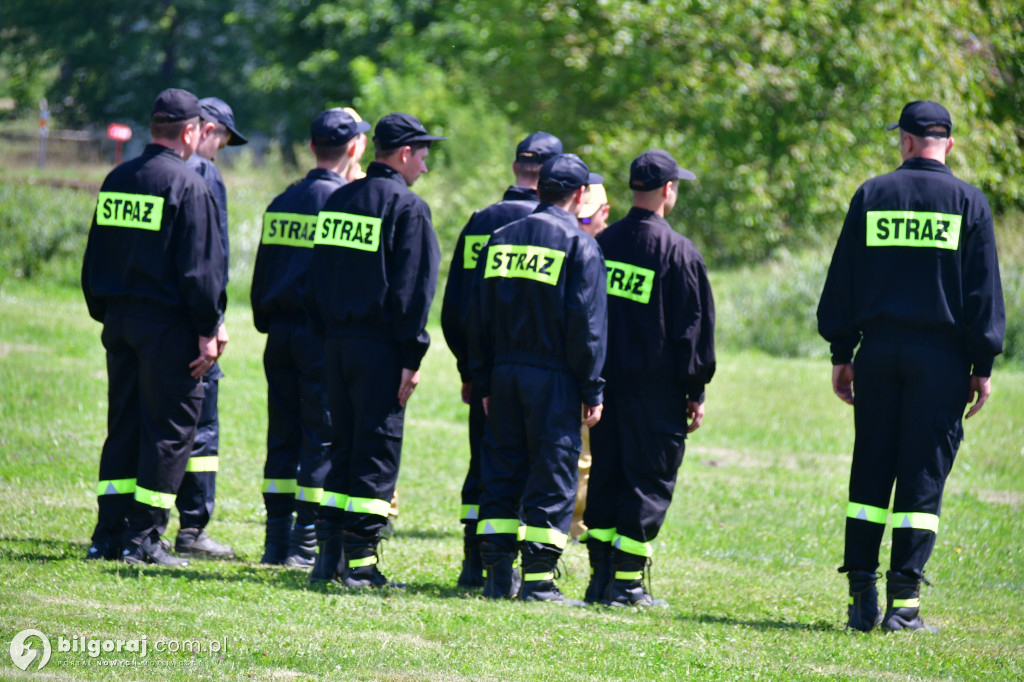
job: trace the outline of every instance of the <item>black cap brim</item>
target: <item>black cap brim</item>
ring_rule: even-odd
[[[231,136],[228,142],[228,146],[240,146],[248,143],[248,139],[231,126],[224,125],[231,134]]]

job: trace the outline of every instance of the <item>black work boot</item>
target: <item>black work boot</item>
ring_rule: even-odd
[[[518,598],[525,602],[551,602],[569,606],[584,606],[585,602],[573,599],[566,599],[557,586],[556,579],[558,575],[557,564],[558,554],[546,553],[539,556],[523,556],[523,578]]]
[[[921,580],[913,576],[899,572],[889,571],[887,575],[887,608],[882,623],[882,628],[893,632],[903,630],[937,632],[937,628],[925,624],[920,615],[920,588]]]
[[[316,529],[315,525],[302,526],[296,523],[291,530],[291,534],[287,549],[287,557],[284,562],[285,566],[308,569],[313,567],[316,559],[317,543]]]
[[[612,548],[610,543],[589,539],[587,543],[591,571],[590,580],[585,593],[584,601],[589,604],[600,603],[604,597],[609,583],[612,579]]]
[[[471,523],[464,526],[464,557],[461,572],[457,581],[457,587],[482,587],[484,583],[483,572],[483,565],[480,553],[480,537],[476,532],[475,524]]]
[[[864,632],[868,632],[878,625],[882,619],[882,614],[878,604],[878,595],[876,585],[878,574],[873,572],[851,570],[848,574],[849,586],[849,599],[847,628]]]
[[[612,563],[614,573],[605,594],[604,605],[617,607],[632,606],[652,606],[667,607],[668,603],[663,600],[653,598],[644,586],[644,572],[649,562],[647,558],[622,551],[614,548]]]
[[[280,565],[284,564],[288,554],[288,539],[293,517],[290,515],[266,520],[266,528],[265,551],[259,563],[267,565]]]
[[[115,540],[110,541],[93,541],[87,551],[85,561],[98,560],[116,560],[121,558],[120,542]]]
[[[483,541],[480,546],[481,561],[483,566],[482,573],[484,581],[483,597],[490,599],[514,599],[519,591],[521,581],[519,573],[514,567],[516,555],[515,551],[503,552],[491,543]]]
[[[179,554],[185,556],[202,556],[214,558],[234,558],[235,555],[231,547],[220,544],[206,533],[205,528],[181,528],[177,535],[175,543],[175,551]]]
[[[404,588],[406,584],[389,581],[378,568],[378,561],[377,546],[380,536],[372,537],[359,536],[352,533],[344,533],[344,539],[345,569],[340,579],[340,584],[351,588],[382,587],[395,588]]]
[[[324,519],[317,519],[316,531],[318,550],[310,577],[310,583],[321,583],[336,580],[344,570],[344,551],[342,525],[340,521]]]
[[[190,565],[188,560],[171,556],[166,550],[159,537],[147,537],[141,544],[127,543],[122,554],[122,559],[126,564],[139,565],[152,564],[167,567],[182,567]]]

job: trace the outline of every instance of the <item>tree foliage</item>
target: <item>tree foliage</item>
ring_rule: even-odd
[[[330,2],[307,0],[164,0],[152,3],[84,0],[9,0],[0,12],[4,45],[0,50],[0,74],[11,80],[11,54],[35,64],[59,66],[59,76],[49,89],[52,101],[66,103],[64,117],[95,123],[148,111],[154,93],[171,84],[222,97],[233,103],[248,130],[260,130],[285,141],[303,138],[312,115],[326,106],[353,103],[371,119],[393,110],[409,110],[451,136],[436,152],[448,204],[460,210],[491,201],[506,170],[516,137],[536,128],[556,133],[605,177],[619,216],[628,204],[628,162],[643,149],[662,146],[699,176],[684,192],[672,222],[699,242],[709,259],[722,262],[761,258],[777,250],[831,242],[850,196],[860,181],[898,165],[898,155],[884,126],[897,119],[902,103],[916,98],[945,102],[954,116],[957,146],[950,163],[958,175],[984,188],[997,209],[1024,205],[1024,123],[1024,13],[1021,0],[934,3],[929,0],[591,0],[505,0]]]

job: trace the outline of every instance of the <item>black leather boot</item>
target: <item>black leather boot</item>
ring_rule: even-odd
[[[556,579],[558,575],[557,566],[558,554],[546,553],[538,556],[523,556],[523,579],[519,594],[519,599],[526,602],[553,602],[568,606],[584,606],[585,602],[573,599],[566,599],[557,586]]]
[[[344,570],[344,550],[342,526],[340,521],[324,519],[318,519],[316,531],[319,548],[310,577],[310,583],[328,582],[337,579]]]
[[[458,587],[480,587],[484,585],[483,572],[483,565],[480,553],[480,537],[476,532],[475,522],[464,525],[464,558],[461,571],[457,583]]]
[[[610,543],[589,539],[587,543],[591,571],[590,580],[585,593],[584,601],[589,604],[601,603],[612,577],[613,570],[612,565],[612,548]]]
[[[882,628],[893,632],[903,630],[937,632],[937,628],[925,624],[920,615],[920,590],[921,580],[913,576],[899,572],[889,571],[887,575],[887,608],[882,623]]]
[[[342,585],[352,588],[359,588],[372,587],[404,588],[405,584],[391,581],[379,570],[377,548],[380,539],[379,536],[369,537],[360,536],[350,533],[344,533],[345,568],[340,581]]]
[[[515,598],[519,591],[521,579],[518,572],[514,567],[516,552],[501,551],[492,543],[482,541],[480,547],[480,551],[483,568],[484,585],[483,596],[490,599],[508,599]]]
[[[287,557],[289,532],[292,522],[292,515],[267,520],[266,525],[265,551],[260,561],[261,564],[270,565],[283,565]]]
[[[312,568],[315,562],[317,547],[316,525],[301,526],[297,522],[292,528],[287,550],[287,557],[284,562],[285,566],[299,568]]]
[[[644,585],[644,573],[649,563],[648,558],[628,553],[618,549],[614,549],[612,563],[614,572],[613,579],[609,582],[603,603],[609,606],[621,607],[626,606],[655,606],[664,607],[668,606],[666,601],[653,598]]]
[[[878,604],[878,595],[876,585],[878,574],[873,572],[851,570],[848,574],[849,586],[849,599],[847,628],[868,632],[878,625],[882,619],[882,614]]]

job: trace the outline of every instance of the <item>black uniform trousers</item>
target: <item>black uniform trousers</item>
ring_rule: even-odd
[[[577,381],[569,372],[519,364],[498,364],[492,371],[489,410],[481,453],[482,486],[478,534],[495,552],[513,553],[521,536],[524,565],[532,558],[558,558],[565,546],[575,504],[578,459],[581,448],[581,396]]]
[[[209,523],[215,506],[216,476],[219,466],[219,418],[218,405],[219,381],[224,375],[217,363],[201,379],[204,391],[204,397],[191,453],[176,499],[181,528],[205,528]]]
[[[105,314],[102,339],[106,352],[108,379],[108,434],[101,454],[98,491],[98,521],[92,537],[94,543],[142,544],[147,539],[154,540],[164,532],[190,455],[203,398],[203,384],[190,376],[188,364],[198,355],[197,333],[183,320],[140,318],[112,309]]]
[[[865,337],[855,359],[855,440],[850,481],[850,499],[847,513],[844,570],[876,571],[879,563],[879,548],[883,537],[894,481],[891,570],[920,578],[935,542],[944,485],[962,438],[962,416],[968,399],[970,366],[964,352],[950,343],[946,348],[927,345],[921,342]]]
[[[398,344],[378,339],[353,336],[329,336],[324,340],[330,414],[333,423],[330,469],[326,477],[320,508],[321,517],[328,522],[341,522],[345,532],[363,537],[373,544],[386,524],[399,470],[405,411],[398,403],[398,390],[401,380],[402,364]]]
[[[686,396],[665,391],[665,395],[616,391],[610,386],[605,388],[605,406],[601,421],[590,429],[592,461],[584,519],[588,540],[611,543],[621,551],[648,558],[653,553],[651,544],[662,526],[674,492],[678,470],[683,460],[687,425]]]
[[[486,427],[486,415],[483,410],[482,397],[475,382],[471,389],[468,429],[470,452],[469,468],[461,492],[461,502],[460,519],[463,524],[475,524],[479,518],[479,507],[482,482],[480,468],[481,446]]]
[[[264,498],[268,520],[286,517],[297,511],[297,525],[308,526],[315,522],[330,461],[331,425],[325,367],[323,338],[316,335],[310,325],[303,320],[275,318],[270,321],[263,361],[268,387],[268,415],[267,456],[264,468]]]

